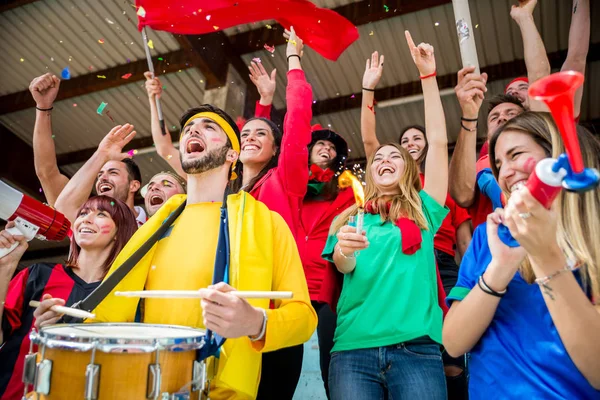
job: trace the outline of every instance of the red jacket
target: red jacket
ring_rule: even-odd
[[[334,218],[349,207],[355,203],[352,189],[348,188],[340,191],[333,201],[316,200],[318,201],[305,200],[301,213],[301,220],[296,234],[297,242],[308,285],[311,300],[329,304],[334,310],[341,291],[342,274],[337,271],[335,265],[323,259],[321,255],[327,240],[330,227]]]
[[[296,69],[288,72],[288,81],[286,92],[287,111],[284,121],[284,133],[277,167],[273,168],[259,181],[255,185],[250,193],[253,197],[262,202],[271,210],[281,215],[290,228],[291,232],[295,235],[299,226],[301,205],[307,190],[309,172],[308,167],[309,156],[307,147],[311,140],[312,96],[312,89],[302,70]],[[256,116],[263,116],[264,111],[270,111],[270,107],[257,107]]]

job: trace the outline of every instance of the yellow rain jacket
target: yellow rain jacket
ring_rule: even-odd
[[[267,310],[268,321],[264,340],[252,342],[246,337],[227,340],[222,348],[217,374],[210,393],[211,399],[223,399],[227,398],[248,399],[256,398],[260,379],[262,353],[300,344],[309,340],[317,325],[316,313],[311,305],[304,272],[293,235],[282,218],[245,192],[229,196],[227,201],[230,242],[230,285],[239,290],[267,290],[293,291],[293,299],[274,300],[275,309],[269,309],[270,299],[255,299],[247,300],[253,305]],[[134,322],[139,299],[113,296],[113,291],[143,290],[157,245],[151,249],[93,312],[99,322]],[[186,200],[186,195],[176,195],[167,201],[152,218],[139,229],[119,254],[108,272],[107,277],[140,247],[173,211]],[[177,287],[164,287],[163,290],[177,290]]]

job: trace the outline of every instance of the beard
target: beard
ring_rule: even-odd
[[[203,158],[185,161],[181,159],[182,168],[186,174],[200,174],[220,167],[224,165],[226,161],[229,148],[225,146],[209,151]]]

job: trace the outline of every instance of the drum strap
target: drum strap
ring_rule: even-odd
[[[173,211],[156,232],[150,236],[146,242],[141,246],[117,269],[108,277],[91,293],[82,301],[73,305],[72,307],[81,309],[90,312],[96,308],[112,291],[117,285],[128,274],[163,235],[169,228],[183,211],[187,202],[183,202],[175,211]]]

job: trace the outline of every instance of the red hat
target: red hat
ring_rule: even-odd
[[[529,83],[529,82],[528,78],[523,76],[524,77],[518,77],[514,79],[510,82],[509,82],[505,88],[504,94],[505,93],[506,95],[509,87],[509,86],[518,81],[523,81],[527,83]]]

